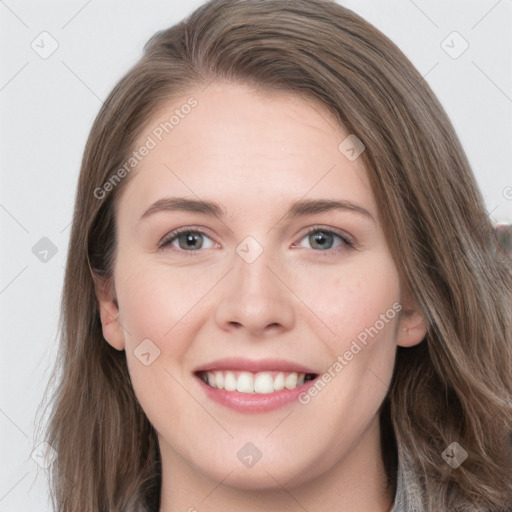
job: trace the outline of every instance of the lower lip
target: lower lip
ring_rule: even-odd
[[[314,385],[316,379],[310,380],[292,390],[285,389],[269,393],[244,393],[215,388],[208,385],[203,380],[196,376],[200,386],[211,400],[222,405],[240,412],[249,413],[258,413],[271,411],[287,405],[293,402],[298,402],[298,397],[301,393],[306,392],[310,386]]]

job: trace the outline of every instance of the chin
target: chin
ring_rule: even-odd
[[[215,461],[203,459],[200,464],[195,466],[197,470],[216,482],[222,482],[222,485],[245,491],[266,491],[274,489],[281,489],[289,483],[294,487],[305,482],[314,476],[311,470],[315,465],[306,461],[292,460],[289,453],[287,457],[279,455],[271,456],[269,452],[265,458],[264,454],[252,467],[246,466],[237,458],[228,460],[225,455],[219,460]],[[276,457],[283,457],[277,461]]]

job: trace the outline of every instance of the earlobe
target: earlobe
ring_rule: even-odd
[[[417,306],[409,297],[403,305],[399,322],[396,342],[398,346],[407,347],[411,347],[417,345],[422,342],[426,335],[428,326],[426,318],[422,311]]]
[[[96,293],[103,334],[106,341],[114,348],[121,351],[125,349],[124,333],[119,320],[119,309],[112,280],[108,278],[102,278],[95,276],[94,279]]]

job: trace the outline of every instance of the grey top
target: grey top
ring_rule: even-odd
[[[427,508],[426,502],[427,502],[424,485],[422,484],[414,467],[410,460],[400,448],[398,451],[398,463],[396,487],[395,501],[389,512],[426,512]],[[476,508],[471,505],[463,505],[462,508],[457,508],[457,510],[471,511],[475,512],[485,510],[482,508]],[[512,508],[507,508],[507,512],[512,512]],[[443,512],[438,509],[437,512]]]
[[[390,512],[424,512],[423,497],[423,490],[412,465],[403,452],[399,449],[397,478],[395,500]]]

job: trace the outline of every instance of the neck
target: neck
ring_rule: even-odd
[[[295,512],[299,510],[329,510],[335,512],[352,512],[356,510],[364,510],[368,512],[390,512],[393,501],[393,490],[389,488],[383,460],[380,439],[379,424],[377,419],[367,430],[355,445],[333,466],[327,471],[310,480],[301,481],[300,485],[294,485],[293,481],[283,482],[278,475],[269,475],[269,485],[266,489],[251,490],[230,486],[229,477],[230,471],[226,469],[226,476],[222,481],[217,481],[203,473],[186,461],[161,439],[159,439],[162,459],[162,483],[160,512],[212,512],[238,510],[246,512],[258,512],[262,510],[285,512]]]

